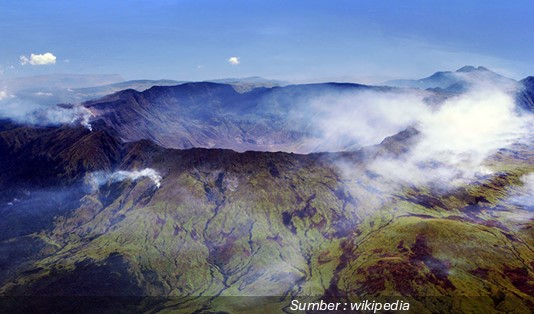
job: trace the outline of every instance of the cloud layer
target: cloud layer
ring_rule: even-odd
[[[406,155],[399,159],[387,158],[379,159],[373,164],[372,169],[385,175],[394,176],[401,180],[415,184],[434,182],[445,184],[461,184],[487,172],[483,166],[484,160],[497,151],[523,139],[529,131],[529,122],[533,117],[519,115],[515,110],[515,104],[512,96],[500,90],[478,88],[463,95],[446,100],[438,109],[433,110],[429,109],[419,111],[415,118],[417,128],[421,131],[422,137],[415,147]]]
[[[426,100],[430,94],[424,91],[390,92],[363,91],[352,95],[333,95],[311,100],[311,105],[318,113],[312,119],[312,124],[317,127],[320,138],[314,140],[326,145],[323,150],[331,150],[341,143],[355,143],[352,148],[380,144],[384,138],[394,135],[410,126],[414,127],[421,132],[418,141],[409,152],[399,156],[382,156],[369,165],[370,170],[396,182],[406,184],[442,183],[447,186],[461,184],[481,175],[488,174],[488,170],[483,166],[485,160],[499,149],[521,141],[534,132],[533,128],[534,122],[532,114],[518,112],[515,104],[514,93],[509,91],[509,86],[503,89],[491,85],[483,84],[475,86],[464,94],[449,97],[437,104],[431,104]]]
[[[31,53],[30,57],[24,56],[25,55],[20,56],[20,61],[21,65],[28,65],[26,64],[35,65],[44,65],[55,64],[56,62],[56,56],[49,52],[42,54],[37,54]]]

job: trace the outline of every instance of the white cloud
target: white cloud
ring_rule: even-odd
[[[427,92],[416,92],[398,93],[362,92],[354,94],[342,94],[311,100],[307,107],[316,109],[311,121],[320,137],[313,139],[315,144],[320,143],[320,150],[336,150],[343,149],[345,144],[357,143],[363,147],[378,144],[386,137],[395,134],[409,126],[413,126],[421,132],[411,151],[400,156],[382,156],[368,165],[370,170],[396,182],[419,185],[431,182],[445,186],[452,186],[469,182],[479,176],[487,174],[488,170],[483,167],[485,160],[499,149],[521,141],[534,132],[532,115],[518,113],[515,109],[514,93],[509,91],[509,85],[502,89],[484,84],[472,88],[469,92],[444,100],[440,105],[428,105],[425,101]],[[352,150],[358,146],[352,144]]]
[[[422,137],[409,154],[400,159],[378,159],[372,169],[385,175],[393,175],[402,181],[407,181],[415,184],[441,181],[445,184],[460,184],[468,182],[485,171],[481,170],[486,158],[498,150],[522,139],[530,132],[528,127],[531,117],[518,115],[516,111],[513,96],[498,89],[480,88],[472,91],[461,96],[452,98],[446,101],[436,110],[421,110],[416,117],[417,128],[422,132]]]
[[[356,93],[338,94],[333,93],[325,96],[313,99],[308,105],[313,114],[312,122],[321,135],[319,139],[320,145],[318,150],[329,151],[344,150],[343,143],[339,141],[355,142],[360,146],[368,146],[379,144],[385,137],[396,134],[417,121],[417,117],[421,111],[427,110],[428,106],[421,100],[426,94],[418,93],[384,93],[372,91],[360,91]]]
[[[25,64],[36,65],[42,65],[55,64],[56,62],[56,56],[49,52],[42,54],[36,54],[32,53],[29,58],[27,56],[21,55],[20,58],[21,65],[27,65]]]
[[[233,65],[237,65],[240,64],[239,57],[237,57],[233,56],[235,57],[230,57],[228,60],[229,63]]]

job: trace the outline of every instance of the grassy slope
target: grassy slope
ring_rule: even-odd
[[[441,195],[413,187],[402,191],[386,191],[379,181],[365,177],[346,179],[333,166],[313,156],[251,153],[239,154],[227,151],[192,150],[183,152],[168,151],[150,156],[150,166],[159,170],[164,176],[161,188],[155,189],[150,180],[113,184],[83,198],[81,207],[68,217],[57,217],[54,229],[35,235],[48,244],[44,257],[34,261],[29,273],[22,274],[2,288],[2,292],[22,294],[57,287],[56,274],[78,272],[84,262],[103,266],[114,253],[122,256],[128,265],[128,272],[144,295],[192,296],[263,295],[363,296],[398,295],[421,297],[446,295],[491,297],[491,301],[474,299],[452,305],[464,309],[525,309],[532,304],[534,264],[532,221],[517,221],[506,219],[508,212],[519,213],[522,209],[501,203],[509,186],[520,186],[520,175],[534,171],[533,159],[520,160],[504,153],[493,160],[490,167],[503,173],[489,180]],[[164,305],[169,309],[184,307],[178,300]],[[213,303],[221,309],[228,309],[223,298]],[[185,303],[191,310],[206,304]],[[425,308],[440,307],[439,301],[434,304],[425,304]],[[127,158],[123,162],[131,166],[134,161]]]

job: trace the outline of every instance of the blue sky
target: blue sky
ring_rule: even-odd
[[[230,77],[260,76],[299,82],[328,80],[370,82],[402,77],[411,78],[427,76],[438,70],[453,70],[466,64],[481,65],[517,79],[534,74],[534,20],[529,16],[534,8],[530,1],[244,1],[201,0],[191,1],[16,1],[0,0],[0,78],[53,73],[117,73],[128,79],[156,79],[199,80]],[[56,57],[54,64],[31,65],[31,55],[49,53]],[[230,57],[238,57],[239,65],[229,62]],[[22,66],[20,56],[25,56],[26,64]]]

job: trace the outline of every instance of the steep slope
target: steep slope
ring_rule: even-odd
[[[534,77],[530,76],[526,78],[520,81],[520,82],[523,86],[523,87],[519,92],[517,96],[518,102],[519,105],[523,108],[532,112],[534,112]]]
[[[105,170],[110,169],[121,159],[118,141],[101,131],[91,132],[82,128],[33,128],[23,126],[0,132],[0,214],[3,218],[0,222],[0,227],[3,231],[0,237],[3,240],[18,236],[28,235],[52,224],[55,216],[59,214],[64,214],[80,205],[79,199],[88,191],[80,187],[80,181],[87,171]]]
[[[41,185],[51,178],[58,180],[66,179],[67,183],[77,179],[85,172],[100,169],[110,169],[119,157],[117,149],[119,142],[104,131],[91,132],[86,129],[65,127],[57,128],[52,127],[40,128],[34,128],[26,126],[22,126],[9,130],[0,132],[0,150],[1,154],[0,175],[0,190],[3,192],[12,187],[25,182],[31,185]]]
[[[69,113],[67,121],[59,126],[31,126],[0,119],[0,297],[0,307],[10,313],[33,310],[79,312],[99,312],[141,311],[156,312],[249,312],[261,305],[268,312],[285,312],[292,298],[303,300],[405,300],[417,312],[527,312],[534,304],[534,147],[531,114],[517,108],[510,90],[495,92],[491,87],[482,92],[457,94],[453,84],[444,90],[424,91],[334,83],[246,89],[233,85],[206,82],[154,87],[142,92],[128,89],[79,106],[59,105],[57,114]],[[488,69],[464,67],[452,75],[468,82],[479,75],[482,84],[499,82]],[[528,111],[531,106],[531,82],[528,77],[515,95],[517,104]],[[378,132],[370,146],[363,147],[349,135],[355,131]],[[308,152],[338,150],[342,152],[300,154],[271,151]],[[404,114],[423,119],[405,119]],[[238,302],[228,296],[241,296]]]
[[[306,106],[310,99],[331,95],[352,93],[358,91],[385,91],[389,89],[352,84],[334,84],[296,85],[292,86],[254,89],[248,92],[238,92],[233,85],[206,83],[188,83],[171,87],[154,87],[141,93],[131,90],[126,90],[99,100],[83,104],[96,117],[92,123],[95,127],[114,131],[122,140],[127,142],[148,139],[164,147],[181,149],[194,147],[215,148],[226,148],[238,151],[254,150],[265,151],[283,151],[304,152],[314,151],[314,147],[307,147],[308,140],[318,136],[316,127],[307,118],[317,113],[312,107]]]
[[[414,308],[442,311],[507,310],[527,311],[534,301],[532,295],[534,276],[533,220],[526,207],[507,200],[524,186],[520,178],[534,171],[534,155],[529,147],[519,146],[496,154],[488,164],[495,172],[467,186],[442,191],[424,186],[395,186],[367,168],[367,164],[382,154],[399,156],[409,150],[418,133],[412,129],[385,140],[378,146],[354,152],[303,155],[282,153],[253,152],[237,153],[229,150],[199,149],[180,150],[164,149],[145,141],[124,144],[102,138],[114,138],[103,133],[95,142],[87,130],[62,128],[42,130],[36,135],[22,128],[12,130],[2,146],[13,154],[5,156],[15,168],[33,159],[43,158],[58,165],[41,174],[38,183],[47,178],[59,178],[55,184],[45,184],[51,189],[63,185],[82,192],[77,205],[57,215],[53,222],[27,235],[17,235],[0,243],[2,269],[0,294],[14,296],[159,296],[164,298],[130,299],[129,304],[113,303],[106,305],[157,311],[236,311],[236,304],[223,296],[287,296],[281,299],[264,301],[274,311],[281,311],[293,297],[304,296],[345,298],[398,296],[411,300]],[[96,187],[87,183],[95,171],[136,170],[154,168],[162,177],[160,188],[149,178],[101,181]],[[36,298],[28,302],[7,305],[20,309],[28,305],[47,306],[47,299]],[[42,143],[55,143],[67,136],[71,140],[63,145],[69,149],[59,151]],[[467,296],[484,296],[455,302],[429,296]],[[82,155],[82,168],[70,173],[71,159]],[[8,169],[3,172],[5,176],[19,178],[22,184],[28,179]],[[23,155],[16,152],[34,150],[44,153]],[[46,138],[53,133],[58,139]]]

